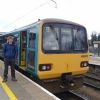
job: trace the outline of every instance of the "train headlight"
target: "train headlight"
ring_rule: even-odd
[[[46,66],[44,64],[42,67],[42,70],[46,70]]]
[[[39,66],[39,70],[42,71],[50,71],[51,69],[51,64],[40,64]]]
[[[87,67],[88,65],[88,61],[84,61],[80,63],[82,64],[79,66],[83,67]]]

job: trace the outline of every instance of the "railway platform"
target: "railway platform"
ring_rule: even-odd
[[[10,69],[9,68],[8,81],[6,83],[2,83],[3,76],[2,78],[4,68],[4,64],[1,60],[0,63],[0,100],[61,100],[54,95],[42,87],[36,83],[29,79],[25,76],[17,71],[16,72],[16,77],[18,81],[17,82],[11,81]]]
[[[100,57],[94,56],[90,56],[89,63],[89,64],[98,65],[99,67],[100,63]]]

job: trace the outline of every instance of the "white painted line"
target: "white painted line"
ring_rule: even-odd
[[[55,100],[62,100],[58,98],[53,94],[38,84],[31,80],[21,73],[17,71],[15,71],[26,79],[37,87],[41,89],[43,91],[49,95]]]

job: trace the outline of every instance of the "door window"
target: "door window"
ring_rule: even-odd
[[[36,57],[35,52],[35,46],[36,42],[35,44],[36,38],[36,32],[35,34],[33,29],[34,28],[28,30],[28,52],[27,50],[28,54],[28,60],[27,58],[28,62],[27,60],[28,65],[27,65],[29,69],[34,69],[35,63],[35,55]]]
[[[35,52],[34,51],[30,51],[29,49],[28,54],[28,67],[32,69],[34,69],[35,63]]]
[[[36,34],[34,33],[30,33],[29,36],[29,48],[35,48],[35,44]]]

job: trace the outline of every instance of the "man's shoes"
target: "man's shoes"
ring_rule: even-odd
[[[12,81],[16,81],[18,80],[14,77],[13,76]]]
[[[7,82],[7,78],[4,78],[2,82]]]

